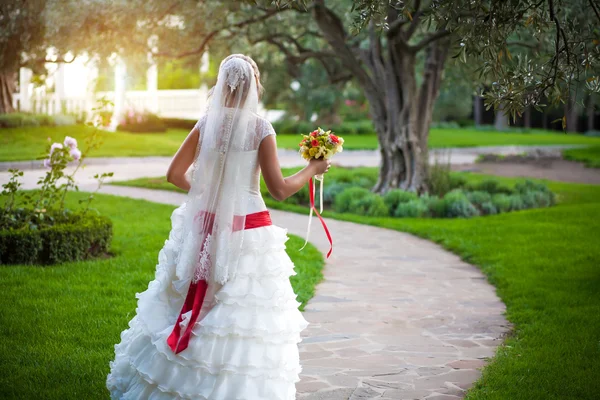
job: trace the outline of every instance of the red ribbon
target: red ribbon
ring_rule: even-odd
[[[198,282],[190,284],[186,298],[177,320],[171,333],[167,339],[167,343],[173,352],[178,353],[187,348],[193,328],[196,322],[201,310],[208,286],[207,282],[203,280],[199,280]],[[265,210],[257,213],[248,214],[244,220],[242,216],[234,216],[233,229],[235,231],[246,229],[250,229],[272,225],[269,211]],[[182,335],[180,323],[182,322],[184,314],[191,311],[191,315],[185,330]],[[209,223],[207,234],[212,232],[212,225],[214,221],[214,215],[210,214],[208,219]],[[205,243],[203,239],[202,248]],[[242,221],[245,222],[242,228]]]
[[[332,252],[332,238],[326,224],[324,220],[319,213],[315,206],[313,178],[311,177],[309,180],[309,195],[310,203],[311,207],[315,213],[318,217],[323,227],[327,237],[330,244],[330,248],[327,254],[326,258],[328,258]]]

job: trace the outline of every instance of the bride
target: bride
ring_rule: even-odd
[[[327,172],[330,161],[314,160],[296,174],[283,178],[279,165],[274,129],[270,123],[256,114],[261,87],[258,67],[251,58],[241,54],[233,54],[224,59],[220,66],[216,85],[210,90],[208,111],[196,124],[175,155],[167,173],[169,182],[188,191],[186,201],[171,215],[172,229],[159,255],[154,279],[143,293],[136,293],[137,303],[136,314],[122,333],[120,343],[115,345],[115,360],[111,361],[106,383],[112,399],[158,400],[169,399],[199,399],[222,400],[247,399],[294,399],[300,370],[298,347],[300,332],[308,325],[300,311],[288,277],[295,275],[293,263],[285,251],[288,230],[273,225],[259,190],[259,178],[261,171],[270,194],[277,200],[283,200],[295,193],[314,175]],[[191,166],[190,180],[186,173]]]

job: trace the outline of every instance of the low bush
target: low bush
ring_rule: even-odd
[[[371,216],[389,216],[389,210],[382,197],[366,189],[359,187],[351,187],[346,189],[335,198],[334,205],[334,210],[341,213],[348,212],[360,215]]]
[[[491,201],[488,201],[481,204],[480,209],[483,215],[493,215],[498,213],[498,209],[496,207]]]
[[[39,126],[56,126],[75,125],[77,122],[75,116],[65,115],[49,115],[41,114],[19,113],[10,113],[8,114],[0,114],[0,128],[36,127]]]
[[[494,206],[499,213],[511,211],[511,198],[509,195],[502,193],[497,193],[499,194],[494,194],[492,197],[492,201],[491,201]]]
[[[0,230],[0,264],[52,264],[73,261],[81,261],[102,255],[107,253],[112,236],[112,223],[108,217],[89,215],[76,215],[69,221],[60,223],[37,230],[22,229],[16,230]]]
[[[435,217],[440,218],[445,217],[446,213],[446,203],[443,198],[441,198],[435,195],[431,196],[427,195],[423,195],[421,198],[428,209],[430,217]]]
[[[386,205],[389,209],[392,214],[395,215],[397,207],[402,203],[406,203],[410,201],[418,199],[418,195],[414,192],[410,192],[399,189],[394,189],[385,194],[383,198]]]
[[[466,180],[464,177],[452,173],[450,164],[448,162],[442,163],[436,159],[435,163],[428,168],[426,183],[430,194],[441,197],[452,190],[463,188],[466,184]]]
[[[486,192],[492,194],[501,193],[508,194],[512,194],[513,190],[507,186],[500,184],[498,180],[492,179],[487,179],[480,182],[474,184],[470,184],[466,185],[465,189],[471,191],[481,191]]]
[[[466,194],[467,198],[471,203],[477,207],[481,208],[482,204],[486,203],[491,202],[491,195],[489,192],[481,191],[474,191],[472,192],[467,192]]]
[[[517,211],[521,210],[526,208],[525,207],[523,201],[523,200],[519,194],[514,194],[509,196],[510,204],[510,211]]]
[[[145,111],[141,112],[132,110],[128,110],[124,115],[117,127],[118,132],[119,131],[134,133],[156,133],[165,132],[167,128],[166,124],[155,114]]]
[[[479,215],[480,213],[478,209],[472,204],[471,204],[463,190],[455,189],[445,195],[443,199],[445,204],[446,217],[453,218],[467,218]]]
[[[350,183],[335,181],[324,185],[324,190],[323,197],[324,203],[331,204],[334,202],[336,197],[346,189],[352,186]]]
[[[394,216],[399,218],[406,217],[411,217],[413,218],[426,216],[429,210],[427,204],[421,199],[417,198],[409,201],[398,204],[393,213]]]
[[[166,127],[170,129],[181,129],[190,130],[194,127],[198,120],[191,119],[169,118],[161,118],[161,120]]]

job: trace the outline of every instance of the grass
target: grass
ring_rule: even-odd
[[[566,159],[576,161],[584,162],[587,167],[594,168],[600,168],[600,146],[592,146],[587,148],[577,149],[571,149],[563,151],[563,155]]]
[[[596,399],[600,388],[600,271],[600,247],[597,242],[600,232],[600,186],[551,182],[545,182],[558,196],[558,206],[466,219],[421,219],[371,218],[326,211],[326,217],[372,225],[411,233],[438,243],[481,269],[507,307],[507,319],[516,327],[483,371],[483,375],[468,392],[467,400]],[[265,196],[267,206],[298,212],[307,213],[306,207],[276,202]],[[484,175],[465,173],[468,180],[475,181],[492,178]],[[519,178],[493,177],[508,185],[513,185]],[[375,169],[361,168],[359,173],[376,173]],[[136,185],[143,185],[142,180],[137,180]]]
[[[168,235],[170,227],[170,215],[175,207],[136,200],[98,194],[95,205],[100,212],[111,217],[114,223],[114,237],[111,249],[115,256],[107,259],[44,267],[34,266],[0,266],[0,399],[104,399],[109,396],[104,383],[109,370],[108,362],[114,358],[114,345],[120,341],[119,336],[135,313],[136,302],[135,293],[144,291],[154,276],[159,251]],[[314,295],[314,287],[322,278],[323,257],[315,247],[309,245],[301,252],[296,251],[304,242],[298,237],[291,235],[286,249],[295,264],[298,275],[292,277],[292,286],[303,304]],[[73,205],[81,195],[72,195],[70,201]]]
[[[502,132],[466,128],[462,129],[431,129],[429,140],[429,148],[463,147],[509,145],[550,145],[567,144],[600,145],[600,138],[573,134],[566,134],[540,130],[531,130],[530,133]],[[61,127],[36,127],[1,129],[0,134],[0,161],[33,160],[43,155],[48,142],[48,136],[52,141],[62,142],[67,135],[75,138],[81,142],[92,129],[86,126],[65,126]],[[92,154],[93,157],[130,157],[153,156],[173,156],[188,133],[186,130],[173,129],[163,133],[155,133],[139,134],[119,132],[101,132],[103,145]],[[377,137],[373,135],[354,135],[346,137],[345,150],[374,149],[378,147]],[[294,134],[278,134],[277,139],[279,148],[297,149],[300,135]],[[343,136],[343,132],[338,132]]]

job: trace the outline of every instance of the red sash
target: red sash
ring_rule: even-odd
[[[196,322],[200,312],[208,286],[207,282],[202,279],[195,283],[191,283],[183,306],[181,310],[172,332],[167,339],[167,343],[174,353],[178,353],[187,348],[190,338],[192,330]],[[236,231],[244,229],[249,229],[272,225],[269,211],[263,211],[246,215],[244,226],[242,227],[243,217],[234,218],[233,229]],[[191,312],[189,321],[182,335],[180,324],[184,318],[184,314]],[[214,215],[209,215],[209,221],[210,225],[207,234],[211,233],[214,220]],[[202,247],[205,241],[203,239]]]

